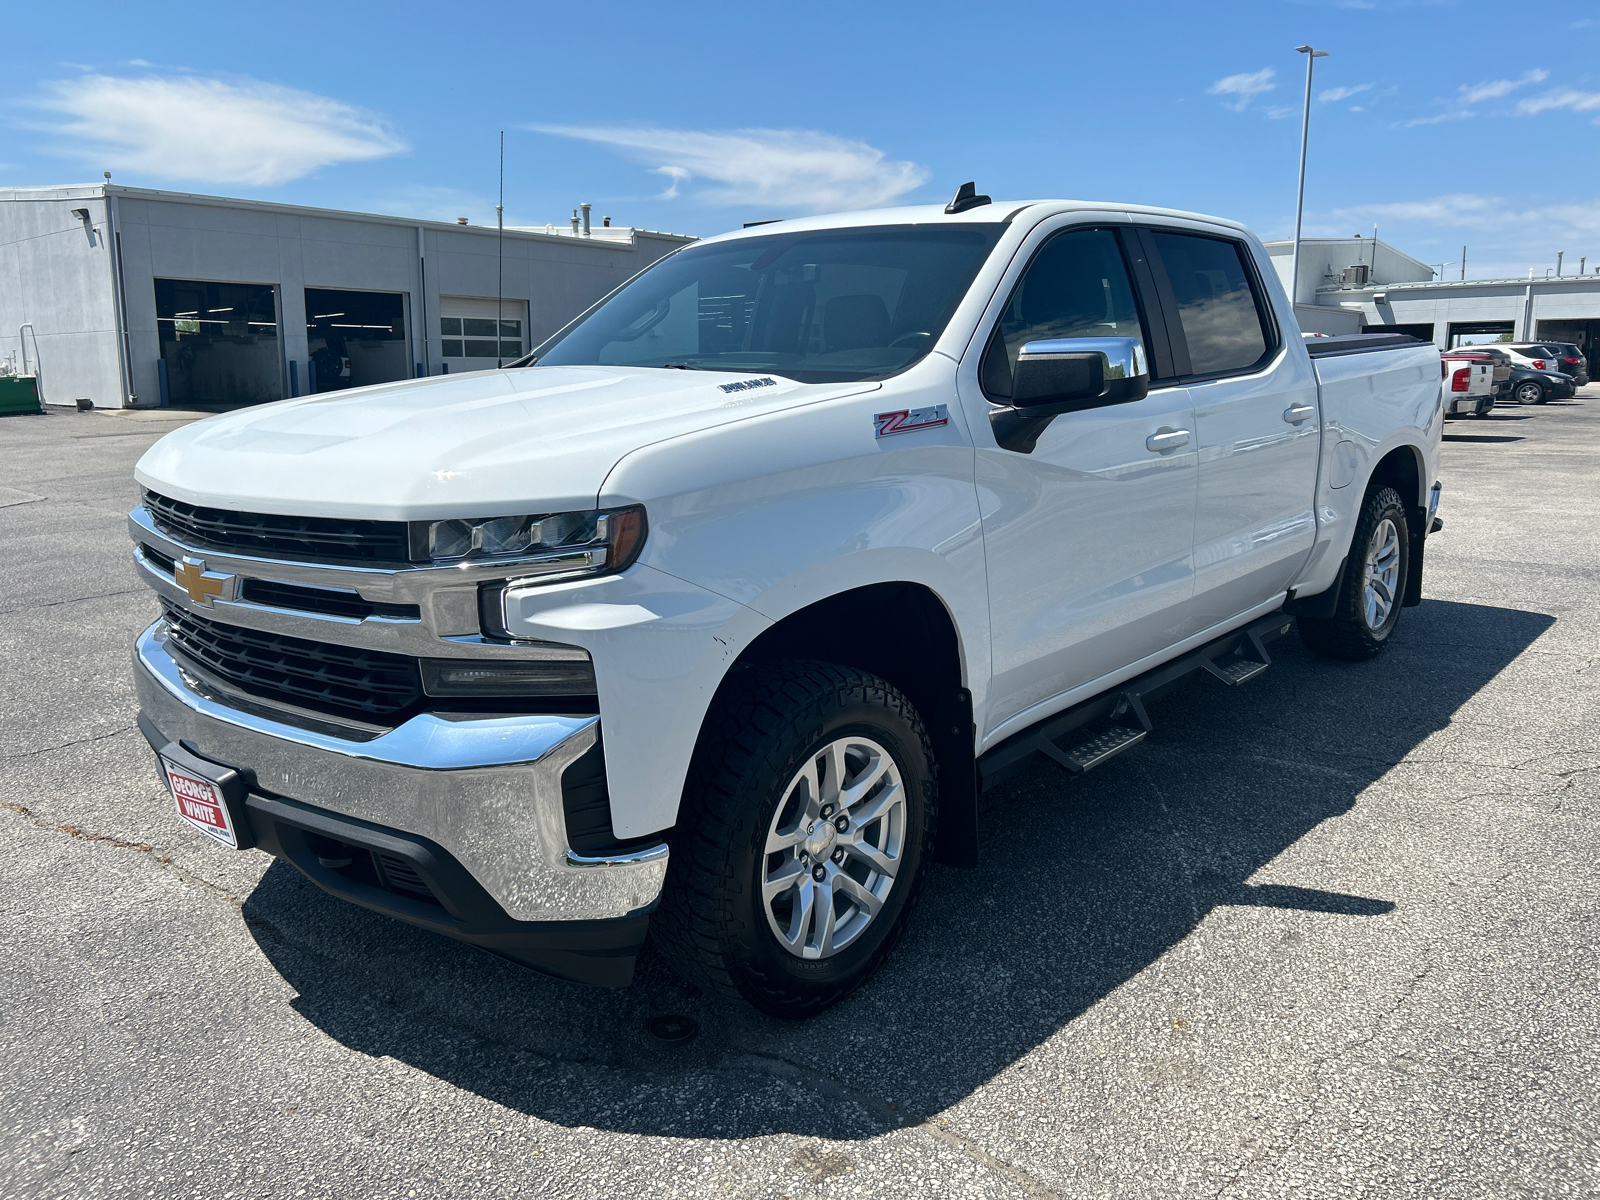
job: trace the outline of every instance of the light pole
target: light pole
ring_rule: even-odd
[[[1314,60],[1318,58],[1328,56],[1328,52],[1315,50],[1309,45],[1302,45],[1295,50],[1307,55],[1307,65],[1297,199],[1295,231],[1291,263],[1291,286],[1290,291],[1291,311],[1297,299],[1298,278],[1308,137]]]

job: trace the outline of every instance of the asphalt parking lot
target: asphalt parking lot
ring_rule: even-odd
[[[135,721],[127,648],[157,607],[134,579],[123,524],[137,455],[185,417],[169,413],[66,413],[0,420],[0,664],[0,1194],[9,1197],[1028,1197],[1569,1197],[1600,1195],[1600,981],[1595,953],[1600,832],[1600,385],[1575,400],[1448,424],[1442,534],[1429,543],[1424,605],[1406,612],[1387,655],[1362,666],[1316,660],[1291,636],[1274,644],[1275,668],[1237,691],[1204,680],[1151,708],[1157,729],[1145,745],[1075,783],[1042,765],[989,797],[978,870],[934,869],[906,941],[873,984],[818,1020],[788,1025],[689,994],[647,950],[633,988],[612,993],[563,984],[328,898],[287,865],[221,850],[179,827]],[[652,1043],[642,1024],[663,1012],[692,1015],[700,1036],[678,1049]]]

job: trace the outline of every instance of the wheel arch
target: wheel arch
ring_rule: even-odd
[[[1420,447],[1406,442],[1393,448],[1380,459],[1369,476],[1364,494],[1370,495],[1374,489],[1385,486],[1394,488],[1404,505],[1407,524],[1409,568],[1402,602],[1405,607],[1413,607],[1420,603],[1429,507],[1427,490],[1430,486],[1426,460]],[[1353,543],[1347,553],[1347,560],[1357,553]]]
[[[815,659],[870,672],[897,686],[921,713],[934,748],[938,777],[939,818],[933,859],[953,865],[975,865],[977,796],[972,696],[957,620],[944,599],[924,583],[900,580],[867,584],[833,594],[793,611],[763,631],[740,653],[723,678],[719,692],[740,673],[764,663],[788,659]],[[718,705],[715,697],[706,716],[710,720]]]
[[[1427,485],[1425,459],[1420,448],[1408,442],[1390,449],[1373,467],[1364,492],[1370,492],[1374,486],[1393,486],[1409,508],[1420,507],[1425,511],[1427,503],[1426,489]]]

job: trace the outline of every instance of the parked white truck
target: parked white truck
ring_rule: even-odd
[[[144,502],[129,515],[137,568],[162,605],[134,651],[141,720],[184,819],[224,844],[280,855],[329,893],[573,980],[625,985],[646,933],[690,980],[783,1016],[817,1012],[871,975],[899,937],[929,861],[976,862],[978,792],[1039,753],[1081,773],[1147,735],[1149,699],[1195,672],[1238,685],[1267,666],[1269,640],[1294,628],[1317,652],[1355,660],[1379,653],[1420,591],[1425,536],[1439,526],[1440,358],[1434,346],[1383,334],[1303,340],[1263,245],[1238,223],[1155,208],[1070,202],[991,203],[966,185],[951,204],[785,221],[691,244],[630,280],[512,368],[390,384],[239,410],[166,435],[137,464]]]

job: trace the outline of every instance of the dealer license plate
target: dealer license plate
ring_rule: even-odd
[[[238,836],[221,788],[216,784],[161,756],[161,764],[176,805],[177,815],[185,822],[230,848],[238,849]]]

